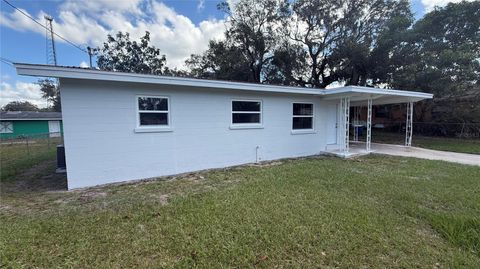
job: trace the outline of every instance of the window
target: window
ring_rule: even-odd
[[[232,125],[261,125],[261,101],[247,101],[234,100],[232,103]]]
[[[169,127],[169,99],[165,97],[154,97],[138,96],[138,123],[139,127]]]
[[[0,133],[13,133],[13,127],[12,122],[0,122]]]
[[[295,130],[313,130],[313,104],[309,103],[293,103],[293,110],[292,129]]]

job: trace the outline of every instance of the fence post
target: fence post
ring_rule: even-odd
[[[27,149],[27,154],[30,155],[30,151],[29,146],[28,136],[25,136],[26,143]]]

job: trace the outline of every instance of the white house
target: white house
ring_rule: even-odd
[[[149,178],[205,169],[225,167],[267,160],[314,155],[326,152],[335,152],[345,156],[349,156],[349,111],[351,106],[367,106],[371,115],[371,106],[378,104],[409,103],[406,144],[411,144],[411,118],[413,103],[428,98],[433,98],[431,94],[416,92],[360,87],[342,87],[328,90],[185,78],[102,71],[82,68],[24,64],[15,64],[18,74],[23,75],[59,78],[61,83],[65,149],[69,189],[130,180]],[[370,135],[367,135],[366,152],[370,151]],[[366,126],[370,134],[371,119]]]

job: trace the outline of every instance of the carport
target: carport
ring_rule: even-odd
[[[356,86],[348,86],[338,88],[325,90],[324,100],[335,100],[338,104],[338,127],[339,147],[329,152],[333,153],[340,156],[347,157],[359,154],[367,154],[372,152],[371,143],[372,135],[372,106],[376,105],[397,104],[406,103],[406,115],[405,146],[410,147],[412,143],[413,125],[413,111],[414,103],[425,99],[429,99],[433,98],[433,94],[419,92],[388,89],[384,89]],[[358,147],[350,150],[350,126],[351,122],[350,115],[350,109],[353,109],[353,117],[352,122],[355,127],[359,120],[359,109],[363,107],[367,107],[366,132],[366,138],[364,150]],[[354,142],[358,142],[358,133],[355,132],[353,138]]]

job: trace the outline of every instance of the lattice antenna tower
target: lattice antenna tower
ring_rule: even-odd
[[[46,52],[47,64],[53,65],[57,66],[57,61],[56,54],[54,38],[53,25],[52,26],[53,19],[51,16],[45,15],[44,17],[46,21]]]

